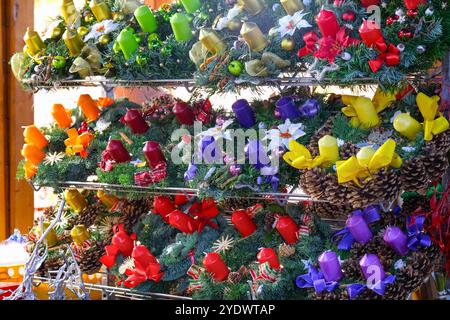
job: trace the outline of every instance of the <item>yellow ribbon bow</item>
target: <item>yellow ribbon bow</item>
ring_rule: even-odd
[[[393,139],[389,139],[376,151],[371,147],[365,147],[360,150],[357,155],[350,158],[344,161],[338,161],[336,164],[336,169],[339,183],[346,183],[352,181],[360,187],[359,178],[363,179],[372,175],[382,168],[390,166],[396,168],[400,168],[402,164],[402,159],[395,153],[396,143]]]
[[[65,140],[66,152],[69,156],[79,154],[83,158],[87,158],[88,154],[86,150],[89,144],[94,138],[92,134],[88,132],[82,133],[84,134],[79,135],[76,129],[72,128],[67,131],[69,138]]]
[[[434,135],[437,135],[449,129],[449,121],[441,114],[437,119],[436,117],[439,107],[438,103],[441,97],[437,96],[430,97],[425,94],[421,92],[416,96],[416,102],[421,113],[424,119],[423,128],[424,126],[424,141],[431,141]]]
[[[342,102],[348,106],[343,108],[342,107],[342,112],[347,116],[351,118],[350,123],[355,127],[371,128],[379,125],[381,121],[378,114],[387,108],[390,104],[396,100],[395,93],[384,93],[378,88],[372,100],[366,97],[346,95],[342,96]]]

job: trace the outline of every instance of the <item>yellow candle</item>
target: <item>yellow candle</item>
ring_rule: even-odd
[[[76,213],[80,213],[81,212],[86,208],[88,204],[86,199],[77,189],[73,188],[65,191],[64,195],[67,203]]]
[[[375,151],[372,147],[368,146],[361,148],[359,152],[358,152],[356,156],[359,163],[362,167],[368,167],[371,159],[372,159],[375,153]]]
[[[84,94],[79,96],[78,104],[87,120],[88,123],[92,122],[98,119],[99,115],[100,115],[100,111],[97,104],[91,97],[89,94]]]
[[[287,14],[292,16],[293,15],[297,12],[303,9],[304,9],[303,2],[302,4],[301,0],[280,0],[280,2],[283,7],[287,13]]]
[[[68,28],[64,34],[63,39],[69,51],[69,52],[72,57],[77,56],[80,54],[85,45],[85,44],[81,39],[76,30]]]
[[[37,32],[33,30],[30,30],[30,28],[27,28],[27,32],[25,34],[24,39],[24,43],[25,41],[27,47],[27,51],[32,55],[35,55],[40,52],[46,48],[46,46]]]
[[[268,42],[261,31],[257,24],[252,22],[245,22],[242,27],[241,31],[241,35],[252,51],[256,51],[257,52],[261,51],[267,47],[268,43]]]
[[[115,207],[119,200],[118,198],[112,195],[106,194],[103,190],[99,190],[97,193],[97,196],[104,205],[110,210]]]
[[[371,128],[377,126],[380,122],[379,118],[374,105],[371,100],[365,97],[356,97],[355,101],[353,106],[356,112],[358,118],[363,128]]]
[[[202,44],[213,54],[219,54],[223,52],[227,47],[226,43],[223,41],[222,37],[218,35],[215,31],[208,29],[204,29],[204,28],[200,30],[199,39]]]
[[[73,241],[76,245],[81,246],[83,245],[85,241],[90,239],[91,238],[91,234],[90,233],[84,225],[76,225],[71,231],[71,237]]]
[[[110,9],[106,3],[104,1],[100,0],[92,0],[90,4],[90,7],[93,14],[98,22],[105,20],[111,19],[112,17]]]
[[[48,141],[43,133],[34,125],[31,125],[24,128],[24,135],[25,143],[32,145],[33,145],[38,148],[41,149],[45,148],[48,144]]]
[[[53,229],[51,230],[50,230],[45,239],[46,239],[47,242],[49,247],[53,247],[54,246],[58,243],[58,239],[55,231]],[[49,222],[45,222],[44,221],[43,226],[44,231],[42,232],[40,225],[38,227],[38,235],[40,238],[47,229],[49,228],[51,223]]]
[[[74,25],[77,20],[79,19],[80,15],[75,6],[73,0],[64,0],[62,1],[61,10],[61,14],[63,17],[66,24],[66,26],[70,27]]]
[[[38,166],[41,161],[45,159],[45,153],[40,149],[33,145],[27,144],[25,144],[21,152],[22,156],[31,163],[36,166]]]
[[[70,116],[71,111],[70,110],[66,110],[63,105],[59,104],[54,104],[51,113],[59,128],[64,129],[70,128],[72,124],[72,120]]]
[[[405,113],[401,113],[394,119],[393,124],[394,127],[396,131],[398,131],[401,135],[406,137],[410,140],[415,140],[418,134],[422,131],[422,127],[420,123],[415,119],[410,116],[409,114]]]
[[[251,15],[256,15],[260,13],[265,7],[265,4],[263,0],[239,0],[238,3],[241,7]]]
[[[324,165],[328,166],[332,165],[338,161],[339,159],[339,150],[337,140],[336,138],[329,135],[326,135],[320,139],[318,143],[319,144],[319,148],[320,156],[322,156],[325,160]]]

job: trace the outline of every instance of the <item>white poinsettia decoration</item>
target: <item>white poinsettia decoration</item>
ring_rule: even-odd
[[[270,140],[269,146],[269,150],[275,150],[282,146],[289,150],[289,145],[290,141],[294,140],[295,141],[306,134],[303,130],[304,126],[302,123],[292,124],[288,118],[284,124],[280,125],[274,129],[268,130],[264,139],[265,140]]]
[[[90,32],[84,37],[84,41],[86,42],[93,39],[96,40],[101,36],[105,34],[108,34],[115,31],[119,28],[119,24],[115,22],[112,20],[104,20],[104,21],[94,24],[91,28]]]
[[[62,161],[66,155],[66,154],[62,152],[61,153],[53,152],[55,153],[51,153],[47,154],[44,160],[44,165],[47,165],[52,166]]]
[[[287,35],[293,36],[296,30],[301,30],[299,29],[305,28],[312,27],[310,23],[306,20],[303,18],[309,13],[304,13],[302,9],[301,11],[296,12],[293,16],[288,15],[280,19],[279,22],[280,28],[279,26],[278,31],[281,35],[281,37],[285,37]]]
[[[221,126],[217,126],[209,129],[199,134],[200,137],[213,137],[216,141],[220,139],[223,139],[232,140],[231,133],[228,129],[228,127],[232,125],[234,121],[235,120],[226,120]]]

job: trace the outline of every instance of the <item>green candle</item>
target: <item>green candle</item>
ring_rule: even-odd
[[[118,37],[116,41],[118,42],[126,60],[128,60],[134,55],[138,48],[138,43],[135,38],[135,35],[130,31],[125,29],[123,30],[122,30]]]
[[[193,13],[198,10],[201,6],[200,0],[181,0],[181,2],[185,9],[188,13]]]
[[[177,41],[179,42],[188,41],[192,39],[193,37],[192,31],[189,24],[189,20],[185,14],[181,13],[177,13],[171,17],[170,21],[173,32]]]
[[[134,13],[136,19],[144,32],[151,33],[152,33],[156,31],[158,27],[157,22],[154,16],[152,11],[148,6],[144,5],[136,9]]]

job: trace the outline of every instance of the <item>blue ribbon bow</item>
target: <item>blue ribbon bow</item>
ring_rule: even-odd
[[[425,219],[426,219],[424,215],[419,215],[412,217],[408,217],[407,221],[407,225],[408,237],[409,237],[407,245],[411,250],[416,251],[420,247],[429,247],[431,244],[431,240],[429,235],[425,233],[424,228]]]
[[[367,289],[373,290],[376,294],[380,295],[384,295],[386,287],[388,284],[392,284],[395,280],[395,276],[394,275],[390,275],[379,281],[372,286],[367,286],[369,285],[354,283],[356,284],[351,284],[347,286],[347,292],[348,290],[350,300],[352,300],[358,296],[362,293]]]
[[[334,291],[340,284],[337,282],[326,282],[326,281],[322,273],[316,268],[312,264],[308,264],[307,269],[308,269],[308,273],[297,277],[296,284],[298,288],[314,288],[317,293],[320,293],[326,290],[330,292]]]
[[[347,227],[345,227],[339,231],[334,234],[332,238],[332,241],[336,242],[338,237],[342,236],[342,237],[338,244],[338,249],[341,250],[346,250],[346,251],[350,250],[355,240]],[[377,207],[372,205],[368,207],[363,211],[361,210],[357,210],[352,213],[352,216],[362,216],[367,223],[370,224],[374,222],[379,220],[380,218],[379,212]]]

